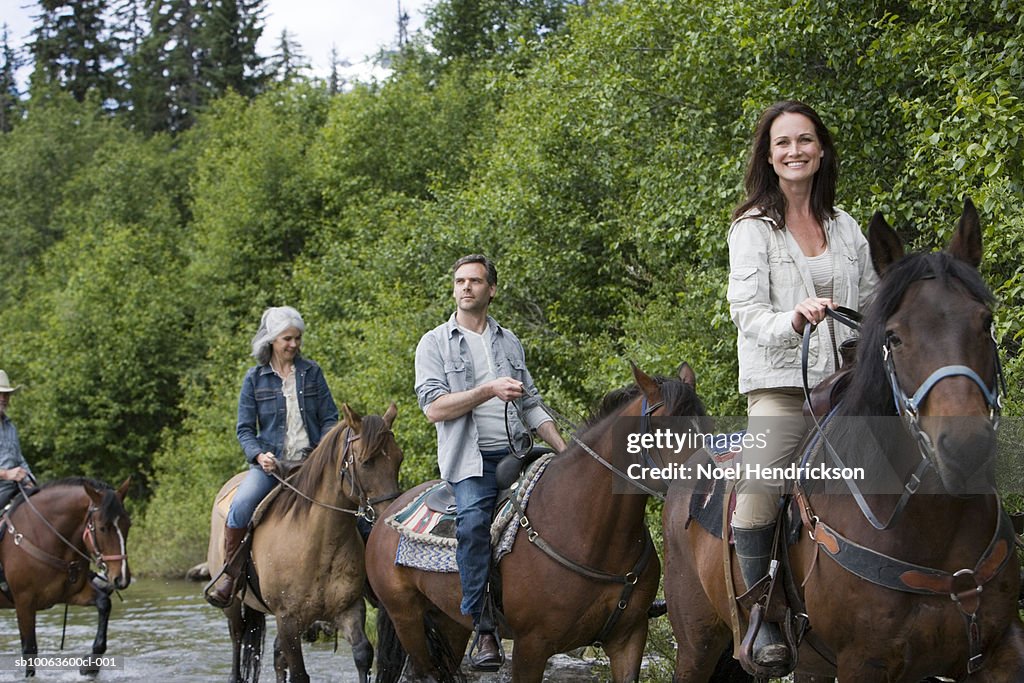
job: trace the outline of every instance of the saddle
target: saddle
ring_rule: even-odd
[[[510,489],[520,477],[525,469],[539,458],[554,451],[549,448],[535,447],[523,455],[511,453],[503,458],[497,466],[496,475],[499,491],[495,507],[496,511],[510,496]],[[454,490],[448,482],[444,482],[444,486],[439,486],[431,490],[425,498],[423,503],[431,510],[453,516],[456,512]]]

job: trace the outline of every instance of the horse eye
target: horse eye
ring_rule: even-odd
[[[891,331],[886,333],[886,340],[890,348],[896,348],[902,345],[902,341],[898,335]]]

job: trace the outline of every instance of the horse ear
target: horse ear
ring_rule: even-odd
[[[85,491],[95,506],[101,505],[103,498],[103,492],[96,489],[90,484],[86,482],[82,485]]]
[[[127,496],[131,481],[130,475],[116,490],[116,495],[122,503]]]
[[[352,409],[347,403],[342,403],[342,411],[346,424],[358,432],[361,421],[361,416]]]
[[[396,403],[392,401],[389,407],[382,417],[387,428],[391,429],[394,421],[397,415],[397,408]]]
[[[952,256],[967,263],[977,269],[982,261],[982,240],[979,215],[971,199],[966,197],[957,229],[947,249]]]
[[[689,385],[695,389],[696,387],[696,378],[695,373],[691,367],[687,362],[683,361],[677,369],[677,375],[682,382]]]
[[[904,256],[904,250],[902,241],[896,233],[889,225],[880,211],[874,214],[869,225],[868,236],[871,258],[877,274],[881,276],[888,267]]]
[[[647,398],[651,401],[656,401],[660,394],[658,386],[656,382],[636,365],[631,359],[630,362],[631,367],[636,383]]]

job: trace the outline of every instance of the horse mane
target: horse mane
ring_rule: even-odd
[[[887,268],[866,310],[856,356],[856,365],[842,408],[843,414],[858,416],[891,416],[896,414],[881,351],[885,343],[886,321],[895,313],[909,286],[918,280],[933,277],[949,288],[961,285],[971,298],[990,306],[995,300],[976,268],[945,252],[912,253]]]
[[[317,486],[325,476],[339,477],[340,465],[339,458],[344,449],[344,444],[340,442],[348,422],[342,421],[334,426],[321,441],[289,482],[294,488],[311,497]],[[375,415],[367,415],[362,418],[360,436],[364,453],[374,453],[380,448],[389,431],[382,417]],[[273,502],[281,514],[285,515],[294,510],[299,515],[307,513],[314,503],[288,487],[283,487]]]
[[[692,386],[675,377],[657,375],[652,378],[660,388],[664,404],[664,415],[681,415],[705,418],[707,413],[701,400]],[[585,432],[608,417],[618,413],[626,405],[641,395],[642,391],[636,383],[609,391],[599,402],[595,411],[577,431],[578,435]]]
[[[105,518],[111,518],[118,515],[127,514],[122,502],[116,496],[113,487],[104,481],[90,477],[74,476],[48,481],[35,488],[26,490],[27,496],[32,496],[49,489],[61,487],[83,487],[87,485],[104,494],[99,509],[101,516]],[[19,492],[12,500],[8,513],[10,516],[25,500],[25,494]]]

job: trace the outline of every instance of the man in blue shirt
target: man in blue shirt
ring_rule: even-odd
[[[491,554],[489,528],[497,494],[496,465],[510,450],[505,417],[506,405],[511,402],[508,422],[514,443],[521,444],[529,437],[518,414],[551,446],[560,452],[566,447],[555,425],[541,407],[538,393],[525,364],[525,353],[519,339],[488,315],[488,307],[496,292],[497,274],[492,261],[479,253],[458,259],[453,268],[453,294],[457,308],[448,321],[425,334],[417,345],[415,365],[417,398],[420,406],[437,431],[438,460],[441,477],[451,483],[456,499],[457,560],[463,595],[460,610],[471,617],[479,635],[477,651],[470,658],[474,669],[494,670],[502,663],[493,624],[482,621]]]
[[[5,371],[0,370],[0,508],[4,507],[18,492],[17,484],[27,478],[31,481],[32,473],[22,453],[16,428],[11,420],[7,417],[6,413],[11,397],[20,387],[12,386]]]

